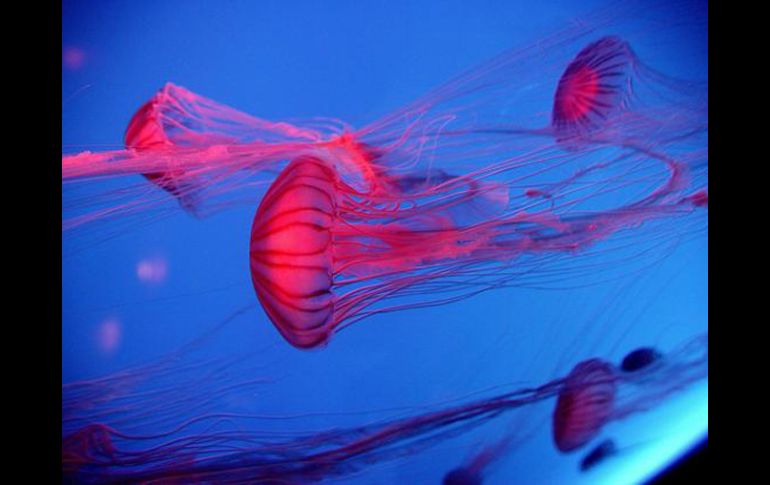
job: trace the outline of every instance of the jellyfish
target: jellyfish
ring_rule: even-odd
[[[245,426],[246,422],[280,420],[288,417],[220,413],[206,414],[185,421],[165,432],[141,435],[127,433],[106,422],[88,422],[63,436],[63,464],[65,474],[86,483],[118,481],[140,481],[147,483],[196,480],[223,483],[259,483],[310,482],[357,473],[371,464],[397,460],[467,433],[484,424],[501,419],[506,414],[555,399],[557,409],[562,408],[566,396],[580,396],[572,401],[587,404],[583,397],[597,395],[597,387],[612,382],[618,389],[629,391],[624,403],[628,408],[624,416],[649,409],[647,403],[659,404],[677,392],[687,388],[707,375],[707,336],[700,336],[672,351],[664,366],[649,370],[643,383],[623,372],[604,373],[607,363],[597,357],[582,361],[568,374],[537,386],[523,387],[455,404],[449,403],[430,411],[421,411],[405,417],[387,418],[355,426],[287,435]],[[475,459],[472,464],[454,469],[445,476],[444,483],[482,484],[481,472],[490,460]],[[587,427],[580,429],[573,426],[568,432],[572,437],[585,436]],[[154,399],[151,393],[135,395],[139,400]],[[583,423],[598,421],[582,412]],[[480,457],[488,457],[496,454],[483,453]]]
[[[130,174],[161,174],[175,170],[182,178],[189,172],[196,172],[207,166],[221,169],[228,166],[228,154],[232,165],[238,164],[235,159],[250,157],[253,170],[264,169],[260,155],[270,158],[282,156],[272,152],[284,149],[291,153],[290,143],[310,143],[321,138],[321,132],[310,128],[303,128],[284,122],[269,122],[241,112],[169,82],[137,110],[129,122],[124,135],[125,149],[105,152],[86,152],[62,157],[62,180]],[[177,174],[169,174],[168,178],[173,179]]]
[[[337,139],[346,149],[333,153],[321,149],[293,158],[268,188],[254,215],[250,243],[250,272],[256,294],[270,320],[289,343],[301,349],[325,346],[333,333],[374,314],[454,302],[491,289],[515,284],[547,286],[549,282],[526,283],[545,276],[562,283],[591,265],[591,275],[601,275],[601,264],[608,268],[670,250],[669,243],[702,231],[706,224],[702,216],[707,170],[707,107],[702,84],[675,81],[658,73],[638,60],[628,42],[617,36],[604,36],[579,49],[555,82],[551,103],[532,98],[536,107],[553,106],[550,122],[544,127],[517,121],[529,110],[509,114],[500,106],[522,94],[527,76],[511,78],[512,67],[523,70],[535,60],[547,63],[563,56],[559,48],[573,45],[587,33],[578,30],[550,43],[553,60],[540,59],[527,49],[508,52],[469,71],[405,107]],[[635,245],[637,253],[601,263],[582,262],[586,255],[620,255],[618,244]],[[340,153],[359,161],[341,163]]]
[[[253,220],[249,280],[267,316],[290,343],[303,348],[323,347],[333,333],[375,314],[383,326],[399,318],[398,310],[424,309],[417,315],[435,321],[429,306],[455,302],[489,290],[565,287],[609,282],[660,262],[684,239],[703,234],[707,221],[707,105],[702,98],[708,85],[671,79],[645,67],[635,55],[651,52],[603,28],[606,16],[568,28],[473,68],[408,105],[357,129],[342,122],[315,119],[290,123],[259,120],[173,85],[136,115],[125,137],[125,150],[63,156],[63,188],[100,187],[103,182],[137,183],[126,190],[109,190],[105,199],[75,198],[65,192],[64,230],[81,229],[106,219],[150,221],[168,213],[186,212],[201,219],[184,219],[203,230],[243,232]],[[354,412],[321,416],[321,424],[302,425],[330,389],[276,385],[275,378],[288,366],[263,374],[233,366],[230,353],[223,361],[209,359],[178,366],[172,360],[116,376],[63,386],[68,418],[62,429],[64,475],[78,482],[126,482],[303,483],[376,472],[378,465],[399,465],[442,443],[449,444],[486,424],[497,425],[504,416],[552,404],[565,387],[566,373],[507,386],[449,402],[419,402],[417,406],[364,419]],[[707,362],[674,351],[656,364],[631,372],[612,372],[617,391],[609,422],[658,406],[669,396],[707,375]],[[624,60],[622,75],[627,84],[613,84],[608,94],[585,73],[580,83],[565,73],[592,44],[608,49],[611,39]],[[539,319],[499,320],[500,330],[523,332],[522,345],[543,332]],[[331,358],[341,354],[293,354],[289,363],[313,362],[321,372],[343,373]],[[214,225],[204,219],[213,211],[243,209],[245,225]],[[264,395],[281,389],[296,398],[265,414],[254,409]],[[241,254],[231,246],[201,248],[195,240],[195,251],[183,255],[204,261],[211,252]],[[485,479],[487,468],[474,469],[470,459],[452,476]],[[555,115],[557,91],[562,107],[572,104],[573,124],[561,123]],[[384,385],[389,375],[358,364],[367,381]],[[493,443],[480,453],[497,460],[513,449]],[[287,196],[295,181],[305,180],[301,198]],[[184,315],[194,315],[206,305],[192,300]],[[378,350],[391,351],[393,341],[377,341]],[[230,399],[251,404],[231,411]],[[384,393],[365,396],[376,407]],[[567,359],[545,349],[543,359]],[[212,272],[198,277],[212,282],[220,276]],[[285,410],[285,404],[302,407],[295,415]],[[159,312],[157,328],[172,312]],[[425,353],[438,346],[424,338]],[[658,30],[644,37],[656,44]],[[499,354],[501,369],[511,354]],[[310,197],[330,188],[329,197]],[[66,267],[68,283],[76,270]],[[248,323],[265,319],[259,312]],[[162,345],[162,332],[151,334]],[[322,229],[331,217],[335,226]],[[462,353],[476,351],[469,343]]]
[[[616,390],[616,384],[614,378],[614,369],[612,365],[599,359],[591,359],[577,365],[568,376],[563,389],[559,396],[553,415],[553,439],[558,450],[565,453],[578,449],[596,436],[603,426],[610,418],[614,405]]]
[[[335,159],[341,168],[374,177],[370,164],[373,154],[365,145],[358,143],[345,133],[346,125],[338,120],[319,118],[291,123],[282,121],[272,122],[243,113],[169,82],[137,110],[124,132],[125,149],[101,152],[86,152],[62,156],[62,180],[66,187],[110,178],[140,175],[176,200],[185,212],[199,218],[206,217],[233,204],[238,192],[260,193],[259,189],[272,180],[288,159],[304,153],[322,152]],[[66,212],[76,214],[65,219],[62,227],[66,231],[108,218],[126,217],[158,209],[164,200],[159,194],[146,191],[142,185],[108,193],[96,200],[66,208]]]
[[[504,95],[511,96],[523,88],[508,74],[512,66],[540,60],[527,49],[508,52],[444,85],[416,102],[361,129],[327,138],[311,129],[259,120],[170,84],[137,111],[125,135],[128,149],[115,154],[83,154],[63,158],[63,179],[118,173],[140,173],[178,200],[185,209],[199,215],[204,193],[216,193],[219,182],[229,184],[235,176],[264,168],[272,170],[291,160],[269,187],[253,219],[250,266],[255,292],[275,325],[289,342],[304,349],[325,344],[333,332],[373,313],[453,301],[528,277],[558,274],[551,262],[561,253],[581,253],[632,228],[660,221],[655,229],[640,231],[639,254],[650,251],[645,242],[661,243],[704,228],[703,216],[668,228],[661,222],[690,214],[703,203],[707,150],[707,107],[698,96],[676,96],[686,87],[699,94],[704,88],[637,76],[646,72],[625,41],[611,35],[582,48],[556,82],[550,128],[517,128],[509,119],[485,115]],[[458,294],[423,302],[372,308],[384,300],[454,291]],[[70,228],[116,210],[106,207],[65,220],[63,227]],[[306,193],[293,185],[309,171],[318,171],[317,186]],[[592,31],[577,29],[551,47],[571,45]],[[271,226],[285,204],[279,227]],[[537,272],[534,267],[548,263],[547,271]],[[566,271],[581,272],[578,262]],[[649,89],[628,90],[629,83]],[[134,211],[134,200],[123,207]],[[299,202],[289,199],[302,192]]]
[[[558,84],[553,105],[552,124],[559,139],[579,139],[601,126],[604,120],[611,116],[611,110],[618,110],[623,107],[631,91],[629,84],[630,80],[631,58],[628,45],[618,37],[608,36],[592,43],[579,52],[575,58],[568,66]]]
[[[558,255],[569,255],[572,272],[579,273],[579,255],[589,254],[588,248],[621,232],[634,237],[633,229],[646,223],[671,221],[673,225],[652,237],[656,243],[694,229],[677,216],[690,215],[695,208],[681,191],[684,165],[660,153],[612,148],[587,153],[583,161],[572,152],[562,163],[582,165],[560,182],[550,182],[547,190],[555,199],[526,204],[519,202],[526,195],[511,196],[513,184],[537,180],[543,168],[527,159],[491,167],[468,176],[449,178],[411,192],[393,192],[377,196],[357,190],[342,180],[333,165],[320,158],[307,156],[292,160],[268,189],[254,216],[250,244],[250,269],[255,292],[271,321],[287,341],[300,349],[325,345],[333,333],[370,314],[455,301],[529,275],[547,271],[538,267],[558,262]],[[425,301],[391,307],[368,308],[387,300],[425,292]],[[632,172],[657,164],[663,168],[635,180]],[[504,174],[516,172],[516,179],[484,180],[491,173]],[[629,201],[624,191],[631,187],[648,191]],[[638,249],[646,248],[647,230],[639,230]],[[610,193],[626,201],[617,205]],[[444,299],[435,296],[455,292]],[[557,274],[556,265],[547,268]]]
[[[285,122],[270,122],[243,113],[171,83],[167,84],[133,114],[124,135],[125,149],[101,152],[86,152],[62,156],[62,179],[64,188],[74,190],[102,179],[123,179],[127,176],[140,175],[173,197],[185,211],[198,217],[203,217],[220,209],[212,200],[224,193],[238,192],[273,177],[286,153],[301,153],[302,147],[310,146],[322,136],[318,128],[301,128]],[[98,221],[142,216],[148,211],[162,209],[165,198],[158,193],[148,190],[142,185],[132,185],[65,206],[64,232]],[[251,174],[251,182],[243,180],[246,173]]]
[[[608,362],[598,359],[591,359],[577,364],[567,377],[561,390],[553,414],[553,438],[556,448],[563,453],[568,453],[583,447],[597,436],[609,421],[622,419],[634,413],[649,409],[649,394],[620,398],[618,392],[618,375],[630,375],[628,380],[622,380],[630,385],[644,385],[645,376],[652,376],[656,368],[665,366],[664,361],[660,360],[660,365],[642,365],[632,370],[625,369],[629,362],[639,363],[641,354],[652,355],[649,348],[634,350],[624,358],[620,370]],[[663,380],[658,380],[647,390],[661,398],[681,389],[682,382],[689,384],[707,377],[708,369],[707,335],[700,335],[675,352],[691,365],[688,370],[679,374],[681,381],[667,383]],[[678,363],[667,368],[665,372],[677,373],[682,369]]]
[[[638,371],[646,373],[647,377],[628,378],[632,375],[600,358],[590,358],[579,362],[565,377],[557,377],[549,383],[553,388],[556,400],[551,419],[554,444],[559,453],[566,454],[582,448],[600,434],[605,426],[612,421],[626,418],[632,414],[648,411],[651,396],[656,396],[658,404],[689,386],[707,377],[707,335],[702,335],[673,350],[668,357],[681,362],[663,371],[664,363]],[[536,414],[518,415],[518,421],[509,425],[502,438],[484,446],[469,459],[446,474],[443,483],[482,483],[485,476],[489,475],[493,464],[513,455],[528,436],[523,431],[524,423],[530,424],[535,432],[540,428]],[[584,455],[579,464],[579,471],[586,472],[619,451],[614,439],[606,438]],[[666,383],[663,375],[669,375],[676,383]],[[688,370],[682,373],[684,361]],[[628,355],[638,355],[638,351],[633,351]]]
[[[174,145],[167,134],[166,125],[163,120],[169,107],[176,107],[176,103],[168,102],[172,100],[176,101],[182,94],[191,99],[191,93],[169,83],[149,101],[139,108],[130,121],[124,136],[125,147],[140,152],[148,150],[163,151]],[[146,178],[168,192],[179,200],[181,206],[187,211],[194,212],[199,204],[195,195],[195,187],[202,185],[194,180],[186,181],[183,169],[167,172],[152,172],[141,174]]]
[[[269,122],[242,113],[168,82],[163,88],[136,112],[129,123],[124,136],[126,151],[146,157],[150,162],[168,160],[167,170],[142,173],[143,176],[176,198],[185,210],[192,213],[198,211],[204,197],[199,191],[212,190],[211,185],[219,179],[228,179],[246,170],[250,172],[274,172],[289,154],[326,147],[331,152],[338,148],[340,160],[348,160],[341,151],[348,149],[354,154],[358,149],[359,159],[350,163],[360,162],[359,170],[366,170],[367,155],[343,135],[325,143],[319,142],[335,130],[335,121],[328,120],[329,128],[310,126],[310,121],[297,126],[286,122]],[[185,162],[178,159],[200,156],[203,160]],[[198,165],[204,165],[209,170],[202,170]],[[226,161],[218,157],[230,157]]]
[[[463,433],[502,413],[551,397],[555,394],[558,383],[550,383],[544,386],[523,389],[401,418],[381,420],[344,429],[339,428],[288,435],[282,433],[254,430],[244,424],[250,421],[265,421],[288,419],[277,416],[266,416],[226,413],[212,413],[189,419],[166,431],[153,434],[134,434],[125,432],[106,422],[122,416],[93,415],[101,422],[87,422],[63,435],[63,473],[83,483],[138,481],[146,483],[163,483],[169,481],[214,481],[218,483],[256,483],[309,482],[352,474],[364,468],[370,463],[392,461]],[[152,400],[152,394],[135,394],[137,400]]]
[[[357,129],[335,119],[298,120],[293,123],[256,118],[169,83],[135,113],[125,133],[126,150],[65,155],[62,159],[62,176],[64,183],[123,175],[142,175],[177,201],[184,210],[200,218],[235,205],[257,201],[264,186],[290,161],[302,156],[320,157],[335,167],[347,184],[374,195],[404,191],[404,186],[434,184],[508,163],[515,157],[559,169],[557,160],[573,150],[590,150],[601,144],[657,151],[664,145],[671,152],[684,150],[700,174],[705,172],[707,125],[707,84],[670,78],[647,66],[638,58],[627,41],[613,34],[588,40],[603,28],[611,9],[537,43],[512,50],[471,69],[406,106]],[[134,189],[111,194],[110,200],[67,209],[77,214],[65,218],[65,230],[109,217],[126,216],[163,204],[156,192]],[[553,199],[553,194],[541,187],[521,187],[531,197]],[[542,114],[551,106],[551,117],[546,120]],[[238,194],[250,187],[250,198]],[[702,179],[693,190],[701,189]]]
[[[616,358],[619,364],[626,354],[634,354],[624,348],[628,341],[638,343],[630,335],[639,329],[637,312],[647,313],[650,307],[647,298],[655,300],[655,296],[642,296],[634,290],[645,284],[645,278],[611,288],[586,315],[581,314],[582,325],[574,326],[576,313],[569,310],[550,322],[540,321],[537,326],[537,336],[527,341],[526,347],[533,346],[539,340],[546,349],[523,357],[522,375],[527,376],[539,371],[540,379],[559,384],[554,399],[528,405],[512,413],[512,417],[501,417],[476,439],[464,439],[464,445],[473,450],[454,470],[462,470],[482,481],[491,480],[504,468],[507,474],[523,481],[556,481],[556,476],[544,478],[557,468],[546,464],[545,456],[556,462],[571,462],[570,456],[551,444],[555,433],[554,427],[568,423],[574,437],[578,427],[595,430],[596,437],[612,422],[621,417],[614,412],[635,407],[630,403],[646,392],[653,392],[653,385],[644,389],[645,378],[638,374],[634,375],[612,365]],[[564,347],[554,347],[558,338],[568,331],[573,331],[574,339]],[[604,405],[592,398],[607,390],[610,397]],[[657,375],[654,370],[658,366],[651,366],[639,371],[651,377]],[[581,291],[559,301],[581,301]],[[537,480],[526,478],[532,469],[538,470]],[[534,465],[529,458],[533,453],[542,458]],[[670,353],[680,359],[683,354],[681,348]],[[708,363],[703,361],[693,365],[702,367]],[[623,437],[636,436],[627,430]],[[632,421],[627,428],[633,430],[635,425]],[[667,399],[663,393],[659,405]],[[606,431],[617,434],[617,428]],[[584,300],[580,309],[588,307]],[[582,411],[575,412],[582,402]],[[585,426],[593,422],[595,427]],[[563,428],[559,434],[567,434]],[[638,303],[638,310],[632,306]],[[560,475],[559,480],[567,480]]]

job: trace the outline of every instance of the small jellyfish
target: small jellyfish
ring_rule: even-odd
[[[285,162],[303,151],[317,146],[321,138],[330,136],[325,132],[337,129],[332,121],[318,129],[325,130],[323,135],[312,126],[302,127],[287,123],[264,120],[239,111],[168,82],[135,112],[124,134],[125,149],[62,155],[62,184],[75,193],[83,189],[83,184],[91,184],[103,178],[117,178],[122,189],[100,191],[84,200],[73,198],[63,209],[62,230],[67,231],[98,221],[131,218],[153,209],[153,216],[166,209],[164,202],[167,193],[190,215],[203,218],[240,200],[243,191],[259,194]],[[145,184],[133,184],[129,178],[139,174],[166,193],[147,190]],[[333,152],[344,152],[345,148],[337,143],[327,149]]]
[[[621,369],[625,372],[633,372],[645,368],[658,361],[662,358],[662,354],[652,347],[642,347],[631,352],[624,357],[621,363]]]
[[[581,460],[580,467],[580,471],[586,471],[592,468],[604,460],[613,455],[617,452],[617,447],[612,439],[606,439],[595,447]]]
[[[112,440],[111,429],[107,426],[97,423],[88,425],[62,438],[62,449],[61,460],[62,472],[67,474],[76,472],[79,467],[102,460],[109,460],[114,459],[117,450]]]
[[[590,44],[580,51],[567,68],[559,81],[555,96],[552,115],[552,122],[558,141],[570,141],[600,129],[613,112],[623,107],[625,99],[631,92],[630,77],[634,56],[628,44],[617,36],[607,36]]]
[[[166,111],[180,103],[174,97],[187,94],[187,91],[169,83],[137,110],[131,119],[124,135],[124,143],[127,149],[142,153],[152,152],[157,153],[161,156],[165,154],[170,155],[175,146],[173,139],[169,132],[171,128]],[[141,173],[145,178],[176,198],[182,208],[189,213],[194,215],[198,210],[200,202],[200,196],[199,192],[202,185],[200,180],[183,169],[177,168],[165,171],[156,171]]]
[[[565,453],[575,450],[586,444],[598,434],[602,427],[612,416],[616,392],[616,380],[614,367],[610,364],[599,359],[591,359],[577,364],[565,380],[564,386],[559,395],[553,415],[553,438],[558,450]]]
[[[595,437],[608,422],[623,419],[631,415],[650,409],[667,397],[700,380],[708,378],[708,334],[697,336],[679,348],[666,354],[665,360],[655,349],[643,348],[631,352],[624,360],[622,372],[609,363],[599,359],[590,359],[577,364],[564,380],[553,415],[553,437],[558,450],[565,453],[578,449]],[[627,392],[620,396],[617,391],[619,385],[626,386]],[[651,372],[637,372],[646,367]]]
[[[80,483],[168,483],[172,480],[187,483],[306,483],[349,476],[375,464],[396,460],[470,431],[518,409],[525,409],[558,396],[556,419],[562,449],[574,449],[586,443],[609,420],[620,419],[660,404],[665,398],[707,377],[707,334],[670,353],[642,384],[635,374],[616,373],[608,362],[596,358],[580,362],[567,377],[557,378],[536,387],[524,387],[459,403],[451,403],[406,416],[286,436],[251,427],[245,423],[265,418],[271,421],[280,417],[246,413],[214,412],[209,407],[217,397],[236,390],[250,394],[265,381],[232,382],[227,376],[244,376],[253,370],[248,367],[231,373],[233,362],[216,365],[201,389],[195,362],[181,365],[174,359],[163,359],[151,368],[120,374],[106,380],[87,381],[63,387],[63,411],[62,454],[64,474]],[[480,485],[490,463],[509,451],[515,437],[509,435],[443,476],[443,484]],[[586,469],[614,452],[614,445],[602,444],[584,459]],[[620,399],[615,399],[615,387],[625,388]],[[129,432],[144,429],[151,424],[152,434]],[[182,414],[173,419],[174,410],[182,408]],[[216,423],[227,424],[227,429],[216,427]],[[168,357],[183,356],[176,352]]]

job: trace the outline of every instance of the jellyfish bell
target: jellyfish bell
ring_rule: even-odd
[[[161,112],[165,100],[181,89],[169,83],[150,100],[139,108],[130,121],[124,136],[124,142],[127,149],[139,152],[147,152],[162,153],[171,149],[174,145],[167,135]],[[148,180],[175,197],[188,213],[195,214],[199,203],[196,193],[202,186],[192,178],[187,176],[183,168],[164,172],[151,172],[140,174]]]
[[[558,83],[555,95],[551,122],[558,142],[566,144],[572,143],[601,128],[612,115],[624,107],[631,92],[630,78],[633,55],[627,42],[616,36],[607,36],[591,43],[580,51],[567,67]]]
[[[290,165],[272,185],[262,201],[255,217],[251,236],[250,259],[252,280],[258,297],[268,315],[285,338],[296,347],[307,348],[326,342],[333,328],[334,301],[331,291],[333,269],[333,256],[329,249],[332,236],[330,232],[336,210],[334,178],[330,168],[312,159],[299,159]]]
[[[612,365],[598,359],[592,359],[577,364],[567,377],[563,388],[559,395],[553,415],[553,439],[558,450],[564,453],[573,451],[583,446],[595,437],[612,415],[617,388],[615,377],[616,371]]]
[[[159,99],[161,95],[166,89],[166,87],[138,109],[131,119],[124,135],[124,142],[127,149],[143,150],[152,149],[159,149],[172,146],[171,140],[169,140],[159,119],[158,108]]]

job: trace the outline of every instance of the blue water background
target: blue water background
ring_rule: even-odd
[[[359,127],[401,106],[458,73],[509,48],[532,41],[601,2],[555,1],[540,7],[533,2],[471,1],[416,2],[397,0],[385,2],[233,2],[135,2],[127,1],[63,2],[63,47],[77,46],[85,52],[82,68],[62,71],[62,140],[65,152],[120,147],[126,125],[136,109],[168,81],[245,112],[270,120],[329,116]],[[313,425],[331,427],[362,423],[372,418],[355,413],[405,407],[413,414],[442,407],[447,401],[500,384],[540,384],[562,374],[581,359],[596,355],[616,361],[627,351],[645,343],[668,349],[707,328],[707,236],[684,243],[659,266],[628,286],[595,287],[566,291],[511,289],[490,292],[457,304],[370,318],[342,332],[321,352],[301,352],[286,345],[258,306],[250,310],[225,330],[211,350],[213,358],[252,349],[260,352],[261,374],[275,381],[253,396],[260,413],[336,412]],[[256,300],[248,275],[248,242],[254,207],[239,207],[201,222],[181,213],[160,223],[140,227],[63,260],[62,382],[92,378],[165,355]],[[549,404],[499,419],[474,433],[442,442],[415,456],[384,464],[340,483],[438,483],[444,473],[508,432],[518,432],[529,438],[506,454],[489,474],[487,483],[537,483],[578,480],[576,467],[582,453],[560,456],[550,443]],[[704,383],[658,410],[606,427],[601,436],[612,436],[625,452],[586,479],[616,483],[637,481],[665,464],[707,430],[707,387]],[[658,52],[648,62],[661,70],[687,75],[704,73],[705,59]],[[137,279],[137,265],[148,257],[165,261],[169,273],[163,284],[149,285]],[[114,321],[121,337],[108,353],[99,343],[104,321]],[[705,52],[704,36],[682,37],[680,49]],[[595,322],[595,334],[586,339],[585,322]],[[302,430],[302,422],[285,421],[285,429]]]

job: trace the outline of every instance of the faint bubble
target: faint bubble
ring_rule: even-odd
[[[99,325],[97,336],[99,349],[106,354],[112,354],[119,348],[122,338],[122,323],[116,318],[108,318]]]
[[[84,65],[86,56],[84,50],[80,48],[71,46],[63,49],[62,58],[62,64],[64,68],[72,71],[79,70]]]
[[[159,284],[165,281],[168,271],[167,264],[165,258],[159,257],[141,259],[137,265],[136,270],[137,276],[140,281],[150,284]]]

